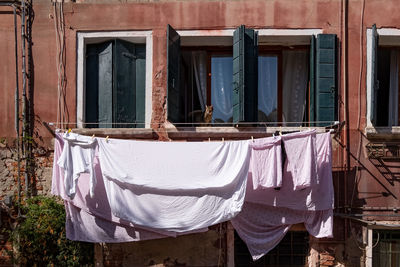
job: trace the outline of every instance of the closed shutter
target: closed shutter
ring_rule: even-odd
[[[326,123],[318,123],[318,126],[324,126],[332,124],[337,118],[337,77],[336,54],[336,34],[320,34],[317,36],[316,49],[316,84],[315,93],[316,113],[316,121]]]
[[[309,67],[310,65],[309,76],[309,105],[309,121],[316,121],[315,102],[315,43],[316,43],[314,34],[311,36],[310,49],[310,62]],[[316,125],[312,122],[310,126],[314,126]]]
[[[248,122],[256,122],[258,119],[257,115],[258,109],[258,34],[252,29],[246,29],[244,25],[242,25],[235,30],[233,38],[233,92],[232,96],[233,108],[233,123]]]
[[[180,79],[180,37],[178,33],[169,25],[167,25],[167,93],[168,115],[168,120],[175,123],[182,122],[181,108],[181,104]]]
[[[377,66],[378,64],[378,45],[379,37],[377,33],[376,25],[375,24],[372,26],[372,30],[371,55],[371,77],[370,75],[371,83],[371,96],[370,117],[371,123],[376,126],[377,114],[377,100],[379,87]]]
[[[85,117],[86,127],[95,128],[107,128],[112,127],[112,106],[113,74],[113,46],[112,42],[106,42],[104,43],[87,45],[86,58],[86,80],[85,103]],[[95,124],[90,124],[92,122]]]
[[[124,127],[129,128],[134,127],[136,119],[136,90],[135,86],[136,74],[136,64],[135,45],[131,43],[121,40],[115,40],[115,70],[114,77],[115,79],[113,95],[113,107],[114,127],[117,128],[122,128]]]

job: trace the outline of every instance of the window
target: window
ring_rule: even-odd
[[[397,231],[391,231],[375,230],[373,237],[373,244],[377,244],[373,248],[373,252],[372,256],[373,260],[373,266],[381,266],[394,267],[400,266],[400,233]]]
[[[298,126],[307,121],[324,121],[330,124],[337,118],[336,59],[336,36],[329,34],[321,34],[315,39],[313,34],[297,36],[268,36],[265,30],[255,31],[242,26],[232,32],[232,37],[222,36],[204,37],[200,43],[198,35],[186,44],[181,46],[181,37],[172,27],[168,25],[167,33],[168,37],[168,119],[175,123],[201,123],[207,106],[213,105],[212,121],[215,125],[221,123],[230,124],[264,122],[285,122],[289,126]],[[298,122],[290,125],[289,122]]]
[[[270,251],[264,256],[256,261],[253,261],[246,245],[235,232],[235,266],[252,266],[256,267],[289,266],[306,266],[309,252],[309,236],[307,232],[301,231],[289,231],[275,248]]]
[[[399,83],[400,67],[399,69],[400,60],[399,56],[400,46],[399,36],[396,36],[398,30],[389,32],[383,30],[381,31],[383,35],[379,35],[375,25],[368,31],[368,54],[369,58],[367,62],[368,66],[367,73],[368,78],[367,83],[367,88],[370,101],[369,102],[369,114],[370,124],[380,127],[400,126],[399,115],[400,110],[399,107]]]
[[[89,33],[78,33],[77,112],[77,121],[78,127],[95,128],[139,128],[148,127],[151,117],[151,42],[151,32],[111,32]]]

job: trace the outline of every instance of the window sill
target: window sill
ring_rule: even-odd
[[[209,138],[212,139],[219,139],[223,138],[228,139],[242,139],[259,138],[271,136],[275,133],[279,132],[286,133],[290,132],[303,131],[309,128],[307,127],[177,127],[175,128],[168,128],[164,130],[168,133],[169,138],[174,139],[190,139],[205,140]],[[309,129],[316,129],[317,133],[321,133],[326,132],[326,127],[312,127]]]
[[[400,140],[400,126],[388,127],[374,127],[370,126],[365,128],[365,134],[369,140],[382,140],[387,141],[396,140]]]
[[[113,138],[123,138],[130,139],[128,138],[143,139],[156,139],[156,135],[153,130],[154,129],[148,128],[74,128],[76,129],[72,129],[72,132],[84,135],[94,135],[100,137],[104,137],[109,136]]]

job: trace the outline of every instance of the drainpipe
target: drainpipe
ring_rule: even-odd
[[[15,125],[16,135],[17,157],[17,166],[18,186],[17,190],[18,204],[18,218],[20,215],[20,205],[21,191],[20,168],[20,142],[19,115],[19,91],[18,58],[18,44],[17,39],[18,41],[17,27],[16,10],[16,6],[12,5],[13,9],[14,21],[14,27],[15,49],[15,80],[16,84],[15,95]]]
[[[25,0],[21,0],[21,31],[22,53],[22,108],[23,116],[22,133],[23,137],[22,141],[23,147],[23,152],[25,163],[25,170],[24,174],[25,178],[25,189],[27,197],[29,193],[28,191],[29,189],[29,182],[28,175],[29,163],[27,147],[27,138],[28,138],[27,134],[28,130],[27,109],[26,85],[26,52],[25,54],[26,47],[25,24],[26,19],[25,15],[26,11]]]
[[[367,229],[368,233],[367,235],[368,237],[368,245],[366,249],[366,256],[365,267],[372,267],[373,243],[373,229],[369,228]]]

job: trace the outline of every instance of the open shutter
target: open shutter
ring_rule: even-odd
[[[258,119],[257,115],[258,111],[258,34],[252,29],[246,29],[244,25],[242,25],[235,30],[233,38],[233,92],[232,96],[233,108],[233,123],[248,122],[256,122]]]
[[[372,32],[371,53],[371,77],[370,75],[371,83],[370,81],[371,87],[371,94],[370,119],[372,124],[376,126],[377,112],[377,97],[379,88],[379,84],[377,76],[378,72],[377,73],[378,55],[378,45],[379,37],[377,33],[376,25],[375,23],[372,27]]]
[[[136,90],[135,86],[136,74],[136,64],[135,45],[131,43],[121,40],[115,40],[115,70],[114,75],[115,79],[113,95],[113,108],[114,126],[116,128],[129,128],[134,127],[134,124],[126,124],[129,123],[135,123],[136,119]]]
[[[315,47],[316,43],[315,36],[313,35],[311,36],[310,49],[310,54],[309,75],[309,121],[316,121],[315,102]],[[313,124],[312,122],[311,126],[315,126],[314,122]]]
[[[180,37],[178,33],[169,25],[167,25],[167,93],[168,115],[168,120],[176,123],[182,121],[181,110],[181,103],[180,80]]]
[[[316,115],[316,121],[321,122],[323,121],[327,123],[318,123],[318,126],[325,126],[333,123],[337,118],[337,77],[336,54],[336,34],[320,34],[317,36],[316,49],[316,84],[315,93]]]

